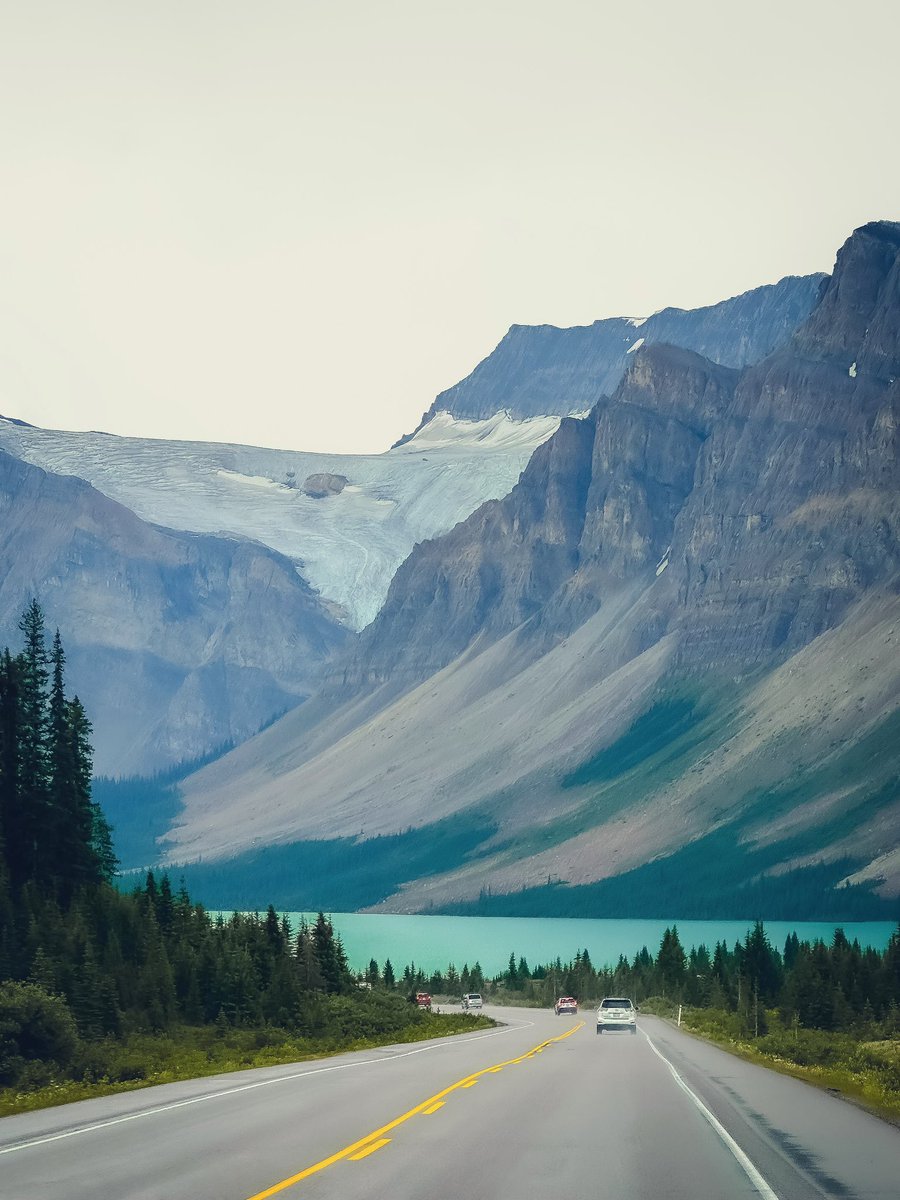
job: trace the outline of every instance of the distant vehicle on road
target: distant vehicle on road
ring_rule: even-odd
[[[631,999],[619,997],[607,997],[602,1000],[597,1012],[597,1034],[612,1030],[629,1030],[632,1034],[636,1034],[636,1009]]]
[[[418,992],[416,995],[416,1003],[419,1008],[431,1011],[432,1005],[432,998],[430,994],[426,992]]]
[[[481,994],[477,993],[470,993],[462,996],[462,1008],[465,1010],[482,1009],[483,1003]]]
[[[576,999],[569,997],[559,997],[555,1004],[555,1009],[556,1015],[562,1015],[567,1014],[576,1015],[578,1011],[578,1005]]]

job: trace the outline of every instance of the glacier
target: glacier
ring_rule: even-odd
[[[219,443],[124,437],[108,433],[50,430],[0,416],[0,445],[10,453],[47,471],[80,477],[148,522],[181,531],[234,535],[260,542],[287,556],[343,623],[357,631],[369,623],[380,609],[395,571],[416,544],[446,532],[488,499],[499,499],[511,490],[536,447],[552,435],[560,423],[559,415],[516,420],[504,411],[484,420],[464,420],[440,411],[412,439],[379,455],[342,455]],[[317,499],[302,493],[303,481],[312,474],[344,475],[349,482],[339,494]]]

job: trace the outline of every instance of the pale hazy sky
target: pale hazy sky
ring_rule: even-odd
[[[380,451],[413,426],[436,393],[468,373],[513,323],[584,324],[604,315],[643,315],[664,305],[701,306],[784,275],[831,269],[836,249],[854,227],[874,218],[900,218],[899,7],[895,0],[790,0],[657,2],[444,0],[0,0],[0,412],[43,425],[142,435],[247,442],[309,450]]]

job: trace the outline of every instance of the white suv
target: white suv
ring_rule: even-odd
[[[636,1034],[636,1010],[631,1000],[627,998],[615,997],[607,997],[602,1000],[597,1012],[597,1035],[601,1034],[606,1030],[629,1030],[632,1034]]]
[[[471,993],[463,996],[462,1001],[462,1006],[464,1010],[481,1009],[483,1005],[481,994],[475,993]]]

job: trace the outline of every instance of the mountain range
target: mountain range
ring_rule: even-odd
[[[384,605],[320,693],[257,738],[183,782],[183,811],[165,839],[169,861],[233,860],[250,847],[345,843],[387,858],[379,895],[356,895],[392,910],[595,912],[626,902],[679,913],[728,879],[734,904],[777,903],[810,883],[847,904],[869,882],[885,897],[900,893],[898,690],[898,377],[900,373],[900,225],[883,222],[863,227],[847,240],[808,320],[761,361],[738,370],[664,343],[637,347],[618,386],[582,419],[564,418],[506,497],[486,503],[450,532],[416,547],[394,576]],[[440,845],[444,836],[457,847],[448,862],[415,863],[418,845]],[[408,841],[410,861],[397,867],[398,839]]]
[[[6,625],[30,588],[62,614],[78,595],[77,628],[92,631],[84,659],[124,638],[132,689],[144,705],[119,773],[209,752],[216,737],[242,744],[179,783],[156,855],[201,882],[207,902],[259,904],[261,889],[283,906],[595,915],[723,912],[776,915],[776,910],[871,914],[900,893],[898,687],[898,377],[900,373],[900,225],[878,221],[855,231],[838,254],[833,275],[786,279],[707,309],[605,320],[577,330],[515,326],[468,378],[439,396],[416,431],[384,455],[358,458],[57,433],[0,420],[0,487],[22,519],[20,541],[0,540],[9,585],[0,618]],[[72,489],[72,523],[50,533],[56,487]],[[144,688],[134,665],[173,643],[146,674],[173,683]],[[125,579],[132,606],[103,609]],[[88,557],[80,505],[94,513]],[[280,707],[291,710],[253,738],[249,726],[271,720]],[[248,587],[267,570],[279,587]],[[29,529],[35,562],[22,552]]]
[[[564,412],[584,410],[584,395],[598,396],[598,362],[607,381],[629,361],[621,330],[634,328],[624,318],[595,323],[600,347],[585,355],[579,330],[518,328],[518,341],[536,340],[528,355],[533,380],[561,370],[573,387],[569,401],[555,395],[544,411],[525,413],[514,389],[501,396],[495,382],[507,374],[507,337],[465,384],[469,405],[442,404],[413,436],[381,455],[343,456],[214,443],[175,442],[35,428],[17,419],[0,417],[0,449],[45,473],[86,481],[113,505],[92,501],[90,527],[72,521],[64,541],[40,489],[23,497],[15,528],[28,531],[30,551],[26,557],[0,533],[0,643],[16,644],[18,613],[36,595],[69,646],[71,678],[94,716],[97,772],[120,777],[163,771],[238,743],[312,694],[331,672],[334,651],[377,616],[395,571],[414,547],[466,519],[484,500],[508,494],[535,448],[555,431]],[[810,311],[823,276],[791,278],[694,313],[668,309],[645,324],[675,323],[682,338],[726,358],[758,356]],[[199,575],[221,576],[221,563],[241,544],[253,556],[292,565],[298,577],[291,585],[298,598],[294,627],[285,631],[282,595],[259,580],[220,579],[200,606],[194,602],[195,583],[165,582],[171,565],[162,553],[154,587],[165,590],[165,603],[141,581],[156,570],[150,545],[172,544],[170,535],[187,534]],[[77,546],[83,540],[111,549],[114,565],[102,558],[86,569]],[[308,636],[303,625],[315,611],[315,632]],[[17,483],[6,490],[10,505],[17,505]],[[516,387],[527,386],[529,371],[519,370]],[[109,591],[128,600],[111,609]],[[249,639],[243,624],[248,618],[255,631]],[[166,613],[161,637],[159,611]]]

